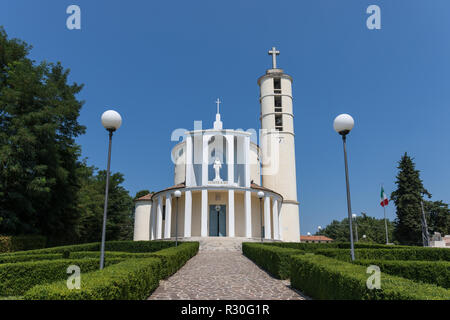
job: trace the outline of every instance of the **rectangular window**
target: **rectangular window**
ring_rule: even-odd
[[[279,108],[275,107],[275,112],[282,112],[282,108]]]
[[[275,129],[279,131],[283,131],[283,126],[282,115],[280,114],[276,114],[275,117]]]
[[[274,78],[274,93],[281,93],[281,79],[279,78]]]
[[[281,96],[275,96],[274,99],[275,103],[275,107],[282,107],[282,100]]]
[[[281,89],[281,79],[279,78],[274,78],[274,88],[275,90],[280,89]]]
[[[165,220],[165,213],[166,209],[165,211],[166,207],[167,206],[163,205],[162,210],[162,220]]]

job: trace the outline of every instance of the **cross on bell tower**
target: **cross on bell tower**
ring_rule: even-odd
[[[280,54],[280,51],[276,50],[276,48],[274,47],[272,47],[272,50],[268,51],[268,54],[273,56],[272,57],[273,69],[277,69],[276,58],[276,56]]]

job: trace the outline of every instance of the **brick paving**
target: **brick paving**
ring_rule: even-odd
[[[239,299],[246,300],[304,300],[308,298],[291,288],[289,280],[279,280],[271,276],[238,251],[216,250],[203,250],[190,260],[176,273],[167,279],[161,281],[159,286],[148,299],[153,300],[173,300],[177,299],[188,300],[235,300]]]

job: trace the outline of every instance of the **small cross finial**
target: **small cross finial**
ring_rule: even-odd
[[[276,56],[280,54],[280,51],[276,50],[276,48],[274,47],[271,48],[273,49],[268,52],[269,55],[273,55],[272,56],[273,69],[276,69],[277,67],[276,60]]]
[[[219,112],[220,104],[221,102],[219,98],[218,97],[216,101],[217,107],[217,114],[221,113]]]

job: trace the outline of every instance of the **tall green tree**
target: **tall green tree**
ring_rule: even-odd
[[[379,219],[369,216],[365,213],[361,213],[361,215],[356,217],[352,222],[355,242],[356,240],[356,228],[357,230],[359,241],[363,241],[385,244],[386,243],[385,234],[385,224],[384,219]],[[323,235],[339,242],[349,242],[349,223],[348,218],[345,218],[340,221],[334,220],[321,231],[316,233],[318,235]],[[391,221],[387,220],[389,241],[393,241],[393,232],[394,226]],[[363,240],[363,235],[367,237]]]
[[[431,197],[431,195],[424,187],[420,175],[420,171],[415,169],[415,165],[412,159],[406,152],[398,163],[399,170],[396,181],[397,189],[391,193],[391,199],[395,202],[397,219],[395,221],[395,229],[394,233],[395,237],[401,244],[418,245],[422,245],[422,224],[421,219],[422,213],[421,204],[424,195]]]
[[[0,234],[28,234],[39,233],[55,239],[69,238],[74,236],[78,215],[76,200],[80,186],[77,175],[80,148],[75,142],[75,138],[84,133],[85,127],[79,124],[77,119],[83,103],[75,97],[82,90],[82,85],[68,83],[69,70],[63,68],[59,62],[55,64],[44,62],[36,64],[28,57],[31,47],[22,41],[15,39],[9,39],[4,29],[0,27],[0,221]]]
[[[431,236],[434,232],[438,232],[442,235],[446,235],[450,234],[450,210],[449,205],[441,201],[424,201],[424,210],[426,214],[427,220],[428,229]]]
[[[80,173],[83,174],[78,206],[81,214],[77,227],[78,242],[93,242],[101,240],[106,180],[106,171],[100,171],[95,175],[96,168],[89,166],[84,166]],[[106,233],[106,240],[131,240],[133,229],[133,199],[125,188],[121,184],[125,181],[122,173],[112,173],[110,177],[108,195],[108,203]]]

